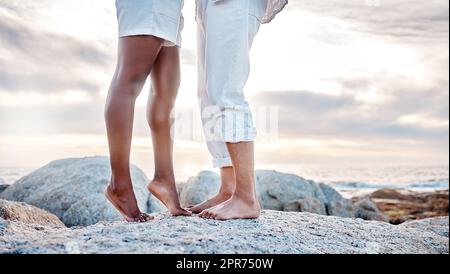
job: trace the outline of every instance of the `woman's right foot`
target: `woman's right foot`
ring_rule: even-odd
[[[125,221],[130,222],[147,222],[155,218],[147,213],[143,213],[139,210],[135,196],[132,190],[119,192],[114,190],[110,183],[107,187],[104,192],[105,196],[119,212],[123,216]]]
[[[220,191],[217,195],[210,199],[192,207],[188,208],[192,213],[198,214],[207,209],[210,209],[214,207],[223,203],[228,200],[232,197],[232,193],[230,192],[226,192]]]
[[[165,205],[173,216],[191,216],[192,214],[191,212],[181,207],[179,201],[178,195],[175,184],[172,185],[161,180],[154,180],[149,183],[147,187],[151,194],[153,195]]]

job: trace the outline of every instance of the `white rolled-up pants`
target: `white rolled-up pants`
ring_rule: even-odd
[[[255,140],[256,134],[251,111],[244,94],[244,88],[249,77],[250,65],[249,55],[253,40],[258,31],[267,6],[267,0],[197,0],[198,52],[198,94],[204,132],[208,148],[213,158],[214,167],[227,167],[232,165],[226,143],[250,142]]]

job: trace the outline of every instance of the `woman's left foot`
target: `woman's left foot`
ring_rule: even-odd
[[[236,196],[232,196],[229,200],[213,208],[205,210],[199,214],[200,217],[218,220],[246,219],[255,219],[260,216],[261,210],[259,203],[256,198],[254,199],[244,199],[240,197]]]
[[[175,184],[172,186],[168,183],[158,180],[154,180],[149,183],[147,187],[151,194],[161,201],[168,209],[170,213],[174,216],[190,216],[193,214],[189,211],[184,209],[180,206],[178,195]]]

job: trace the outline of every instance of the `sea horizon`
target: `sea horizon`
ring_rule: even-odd
[[[330,185],[337,189],[340,193],[347,197],[357,196],[383,188],[388,188],[410,190],[421,192],[424,191],[432,191],[449,189],[449,163],[435,164],[428,164],[408,163],[396,164],[392,163],[386,164],[366,164],[362,163],[358,164],[316,164],[277,164],[267,165],[265,164],[257,165],[257,170],[274,170],[278,172],[293,174],[320,183],[325,183]],[[12,184],[24,176],[38,169],[43,166],[0,166],[0,181],[2,180],[7,184]],[[192,172],[190,173],[183,169],[176,169],[176,174],[177,182],[181,184],[187,182],[190,177],[196,176],[199,172],[207,170],[208,171],[218,172],[219,171],[204,165],[191,165]],[[144,171],[148,178],[150,179],[153,171],[148,163],[137,161],[133,163]]]

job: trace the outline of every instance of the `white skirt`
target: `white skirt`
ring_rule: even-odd
[[[181,34],[184,22],[182,14],[182,10],[185,0],[116,0],[116,4],[119,32],[118,30],[119,37],[142,35],[151,35],[165,40],[164,46],[181,46]]]

